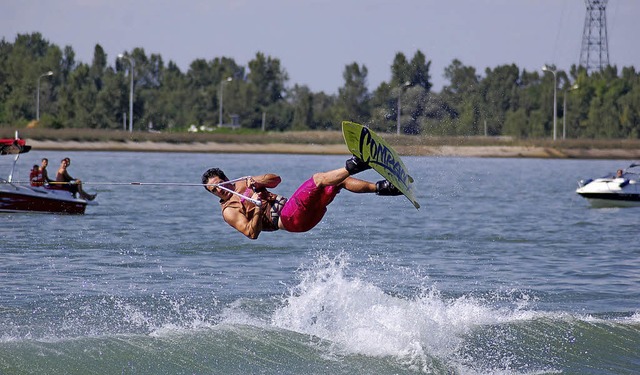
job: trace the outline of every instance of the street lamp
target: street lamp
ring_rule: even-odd
[[[542,66],[542,71],[546,72],[550,72],[553,74],[554,78],[554,83],[553,114],[553,139],[555,142],[556,138],[556,134],[557,114],[557,99],[556,101],[557,93],[557,80],[556,71],[552,69],[546,65]]]
[[[226,82],[230,82],[234,79],[231,77],[227,77],[226,80],[221,81],[220,86],[220,97],[219,102],[220,100],[219,117],[219,122],[218,126],[222,128],[223,120],[223,92],[224,83]]]
[[[130,73],[131,78],[130,87],[130,100],[129,107],[130,111],[129,116],[129,131],[132,132],[133,128],[133,106],[134,84],[134,69],[135,65],[134,61],[131,57],[123,55],[124,54],[119,54],[118,57],[121,58],[125,58],[125,57],[129,60],[131,68]]]
[[[575,84],[568,89],[564,90],[563,101],[563,135],[562,139],[564,140],[566,137],[566,119],[567,115],[566,108],[566,99],[567,93],[579,89],[579,84]]]
[[[411,82],[407,81],[402,85],[400,87],[400,91],[398,95],[397,102],[397,134],[400,135],[401,131],[401,97],[405,87],[410,86]]]
[[[37,95],[36,114],[36,119],[38,122],[40,118],[39,113],[39,108],[40,80],[42,77],[51,76],[53,75],[53,72],[51,71],[48,72],[43,74],[38,77],[37,82]]]

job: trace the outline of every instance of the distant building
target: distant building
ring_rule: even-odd
[[[240,116],[237,114],[232,114],[230,115],[231,119],[231,123],[229,124],[223,124],[217,125],[220,127],[235,129],[239,129],[241,127],[240,120]]]
[[[148,126],[148,132],[155,133],[160,133],[160,131],[159,131],[155,129],[154,130],[153,122],[151,121],[149,121]]]

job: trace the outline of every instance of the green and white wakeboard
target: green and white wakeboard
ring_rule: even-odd
[[[384,140],[367,127],[353,122],[343,121],[342,126],[343,135],[347,146],[351,153],[367,163],[378,173],[390,182],[403,193],[417,210],[421,205],[416,201],[413,189],[413,179],[408,173],[408,171],[397,152]]]

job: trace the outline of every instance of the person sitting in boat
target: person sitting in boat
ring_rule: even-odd
[[[41,176],[40,178],[45,186],[48,186],[48,184],[53,181],[48,177],[48,173],[46,168],[48,167],[48,159],[46,158],[42,158],[41,163],[39,170]]]
[[[622,182],[619,183],[619,187],[622,188],[629,184],[631,182],[625,177],[625,173],[623,169],[618,169],[614,178],[615,179],[622,179]]]
[[[40,167],[36,164],[34,164],[31,171],[30,170],[30,175],[29,179],[30,181],[30,185],[35,187],[39,187],[44,185],[44,181],[43,181],[41,172],[40,171]]]
[[[353,157],[346,162],[346,167],[326,172],[316,173],[299,187],[290,199],[270,192],[266,188],[275,188],[281,181],[281,177],[274,174],[267,174],[230,181],[222,170],[212,167],[203,174],[202,181],[205,189],[219,198],[224,221],[250,239],[257,239],[261,231],[274,231],[281,229],[291,232],[305,232],[316,226],[321,220],[326,212],[328,206],[342,189],[357,193],[375,193],[382,196],[394,196],[403,194],[388,181],[384,180],[374,183],[350,177],[352,175],[371,168],[368,164],[357,158]]]
[[[97,194],[88,194],[83,190],[81,181],[70,176],[67,169],[71,162],[69,157],[62,159],[61,164],[56,176],[56,181],[58,186],[62,186],[63,188],[72,192],[75,196],[77,192],[81,198],[90,201],[94,200]]]

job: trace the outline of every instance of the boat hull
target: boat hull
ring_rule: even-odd
[[[45,191],[48,189],[40,188],[15,187],[12,189],[0,189],[0,212],[27,212],[46,213],[69,214],[84,214],[87,204],[85,200],[73,198],[70,192],[63,191]]]
[[[640,196],[633,194],[612,194],[590,193],[579,193],[582,197],[588,200],[590,204],[594,207],[636,207],[640,206]]]

